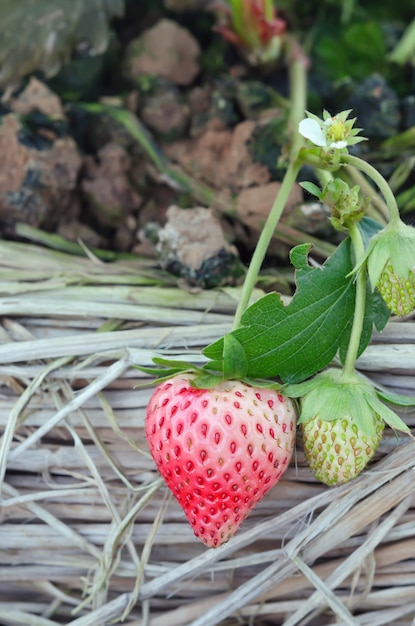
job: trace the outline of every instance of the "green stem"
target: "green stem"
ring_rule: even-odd
[[[396,199],[390,187],[387,182],[379,172],[371,165],[358,157],[347,154],[341,157],[341,163],[345,165],[352,165],[372,179],[374,183],[378,186],[385,200],[390,213],[389,217],[391,222],[396,222],[400,220],[400,214]]]
[[[345,169],[351,180],[360,187],[361,193],[365,196],[371,198],[371,203],[369,207],[367,207],[366,214],[370,217],[372,217],[385,226],[388,221],[390,212],[383,198],[375,189],[367,177],[363,175],[361,171],[357,170],[357,168],[346,164]]]
[[[259,272],[271,240],[289,195],[297,177],[301,164],[296,163],[290,163],[279,191],[260,235],[247,272],[238,305],[234,318],[233,329],[238,328],[243,314],[249,303],[251,295],[257,281]]]
[[[414,18],[406,29],[401,39],[398,43],[395,48],[389,56],[389,60],[394,63],[398,63],[402,65],[406,63],[410,62],[411,57],[415,54],[415,20]]]
[[[357,358],[360,342],[363,326],[366,302],[366,278],[364,270],[360,270],[357,274],[356,281],[356,293],[355,308],[350,338],[343,370],[343,377],[347,379],[354,376],[355,364]],[[364,245],[361,233],[356,223],[350,226],[349,232],[352,243],[355,260],[355,264],[358,264],[363,257],[365,253]]]
[[[290,153],[290,161],[280,188],[261,233],[254,252],[246,275],[238,305],[234,318],[233,329],[239,328],[243,313],[248,306],[254,288],[264,259],[270,243],[290,193],[293,187],[302,164],[298,159],[298,154],[303,142],[302,138],[298,131],[298,125],[303,117],[306,106],[306,63],[303,55],[298,55],[290,63],[291,96],[290,130],[293,138]]]

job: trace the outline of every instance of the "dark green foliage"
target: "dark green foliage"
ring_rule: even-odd
[[[379,24],[373,21],[366,21],[361,23],[354,23],[341,28],[322,31],[316,39],[313,54],[318,70],[333,80],[337,80],[347,77],[361,79],[374,72],[384,72],[387,64],[385,56],[386,52],[384,34]]]
[[[0,5],[0,26],[1,30],[0,51],[0,87],[5,86],[31,73],[40,70],[48,77],[56,75],[62,66],[68,62],[77,45],[88,43],[93,54],[102,54],[108,46],[109,36],[108,24],[111,18],[123,14],[124,4],[122,0],[48,0],[1,0]]]

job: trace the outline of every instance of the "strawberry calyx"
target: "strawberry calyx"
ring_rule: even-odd
[[[223,346],[222,359],[209,361],[200,367],[190,362],[159,357],[153,357],[154,366],[149,367],[134,365],[135,369],[155,377],[158,383],[169,379],[179,374],[190,374],[192,377],[191,381],[193,386],[200,389],[210,389],[226,381],[240,381],[252,386],[280,391],[283,385],[273,380],[253,378],[247,375],[248,369],[248,361],[242,344],[230,333],[223,337]],[[144,385],[153,385],[153,379]]]
[[[301,398],[300,418],[297,423],[301,426],[304,448],[304,453],[310,468],[318,480],[328,486],[340,485],[356,478],[363,470],[374,455],[382,439],[385,423],[395,430],[410,434],[410,429],[395,412],[380,400],[374,387],[367,379],[353,371],[331,368],[317,375],[312,379],[283,391]]]
[[[286,385],[281,391],[290,398],[301,398],[301,410],[298,424],[303,424],[317,417],[328,422],[343,419],[352,421],[361,432],[374,437],[377,428],[376,423],[379,418],[389,425],[392,429],[410,434],[410,429],[394,411],[381,401],[376,390],[370,382],[362,376],[356,373],[351,376],[345,376],[343,371],[335,368],[331,368],[318,374],[313,378],[297,385]]]

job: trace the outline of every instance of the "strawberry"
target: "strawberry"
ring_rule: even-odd
[[[409,272],[406,278],[403,278],[396,273],[392,265],[388,265],[382,273],[377,284],[377,287],[383,299],[388,307],[394,315],[402,316],[409,315],[415,308],[415,275],[414,271]]]
[[[295,440],[295,409],[292,401],[270,389],[254,387],[239,381],[226,381],[210,389],[200,389],[192,386],[190,374],[179,374],[156,387],[149,403],[146,416],[146,434],[151,453],[159,471],[184,511],[196,535],[209,547],[217,547],[233,536],[250,511],[277,482],[289,465]]]
[[[369,381],[357,373],[347,374],[343,371],[332,368],[318,374],[309,380],[286,389],[292,397],[301,397],[301,413],[298,423],[302,428],[305,456],[317,479],[329,486],[345,483],[355,478],[365,467],[374,454],[381,441],[385,424],[396,430],[409,433],[410,429],[397,414],[380,400],[375,389]]]
[[[369,245],[364,258],[356,267],[354,271],[358,270],[367,263],[368,273],[372,289],[377,288],[387,306],[393,314],[403,316],[412,313],[415,309],[415,228],[402,222],[398,217],[390,220],[388,225],[370,239]]]
[[[382,419],[375,415],[374,420],[375,429],[373,434],[364,434],[352,419],[342,418],[329,421],[323,420],[318,417],[313,418],[302,425],[303,438],[305,455],[311,469],[317,479],[329,486],[345,483],[355,478],[365,467],[374,454],[381,441],[385,423]]]

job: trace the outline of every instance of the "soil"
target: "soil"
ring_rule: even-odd
[[[236,265],[247,264],[269,210],[280,187],[287,144],[287,63],[283,56],[273,68],[251,67],[245,57],[215,32],[214,13],[198,1],[144,3],[141,11],[127,1],[125,17],[113,23],[113,40],[91,84],[81,74],[90,72],[88,58],[83,65],[75,58],[55,77],[50,80],[38,72],[3,88],[0,134],[0,227],[3,237],[17,239],[16,227],[22,223],[75,240],[81,239],[87,247],[151,256],[161,266],[196,285],[207,286],[238,281],[241,274]],[[369,132],[369,143],[361,150],[388,176],[407,159],[408,152],[393,150],[379,154],[384,142],[412,127],[415,116],[415,79],[409,63],[406,68],[408,79],[405,90],[389,84],[390,77],[369,68],[366,76],[335,81],[326,78],[310,55],[310,100],[324,109],[350,102]],[[281,221],[291,228],[300,243],[312,235],[336,244],[339,236],[329,226],[324,208],[304,193],[299,183],[294,186]],[[141,131],[141,141],[105,116],[105,106],[122,106]],[[264,267],[287,266],[289,245],[277,232]],[[68,80],[72,63],[81,71],[76,92],[70,92]],[[182,246],[174,263],[166,252],[168,232],[172,236],[171,247]],[[414,189],[414,172],[409,169],[401,191]],[[84,96],[98,107],[95,113],[83,108]],[[212,280],[200,266],[209,260],[213,270]],[[303,17],[302,28],[312,19],[311,15]],[[291,13],[282,11],[290,26]],[[413,209],[404,218],[413,222]],[[324,258],[326,252],[317,250],[316,254]]]

